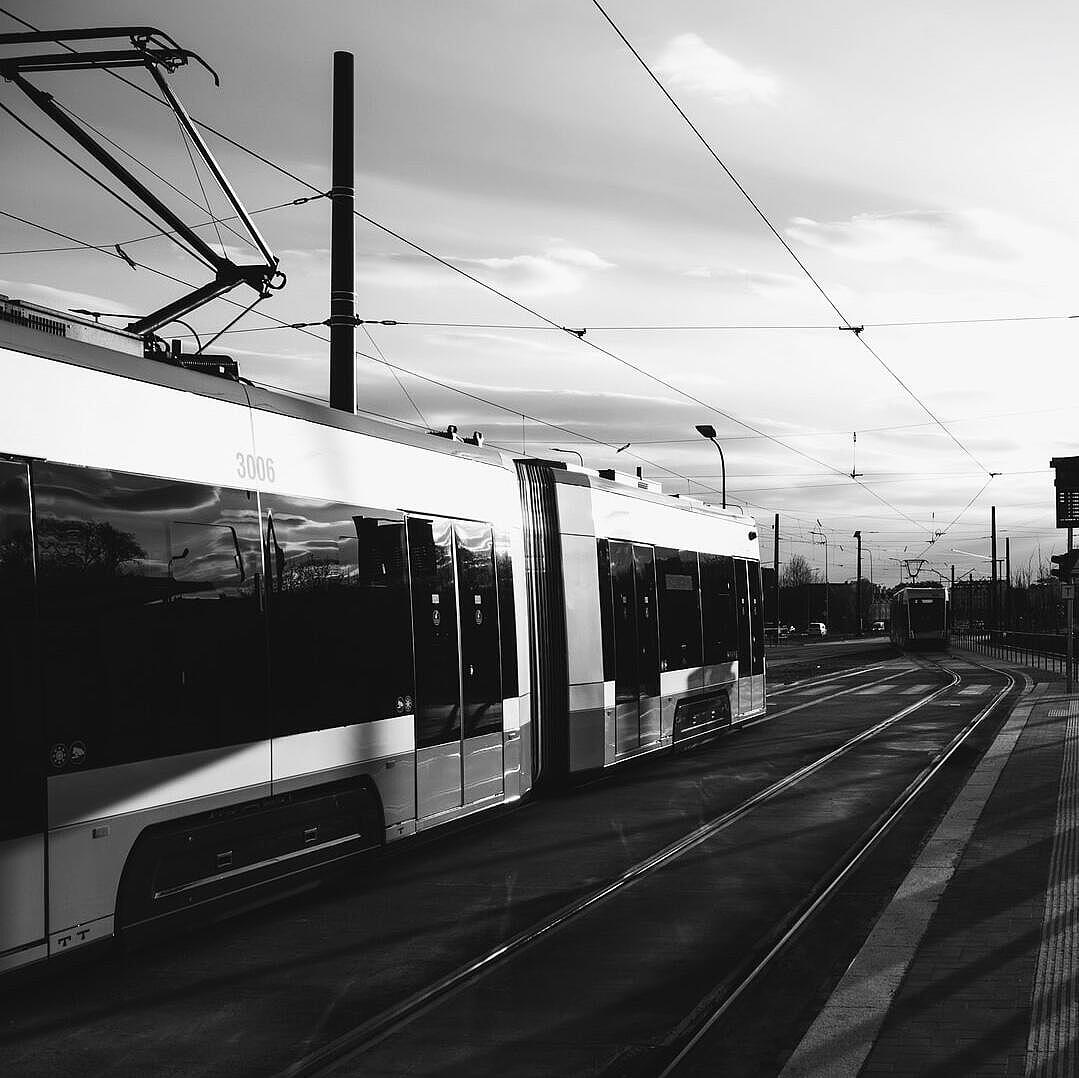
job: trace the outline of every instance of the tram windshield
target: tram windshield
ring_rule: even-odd
[[[941,595],[912,597],[909,601],[910,621],[911,629],[915,631],[925,631],[943,628],[944,619],[944,600]]]

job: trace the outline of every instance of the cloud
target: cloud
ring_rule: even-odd
[[[1013,258],[1019,253],[1014,242],[1019,227],[990,211],[913,210],[891,213],[860,213],[845,221],[819,222],[809,218],[794,218],[785,233],[794,240],[844,257],[867,262],[892,262],[908,260],[941,264],[957,259],[1003,261]]]
[[[698,266],[685,271],[683,276],[711,281],[717,284],[761,294],[769,293],[778,289],[786,289],[798,286],[802,283],[800,279],[792,275],[780,273],[747,270],[741,268]]]
[[[614,263],[609,262],[590,250],[566,246],[556,246],[547,248],[546,254],[555,260],[588,269],[597,270],[606,270],[614,267]]]
[[[543,295],[576,291],[582,282],[581,274],[575,268],[565,263],[548,257],[525,254],[508,257],[497,257],[457,260],[457,264],[467,267],[476,267],[485,272],[476,274],[488,282],[523,295]]]
[[[12,297],[22,299],[58,310],[70,310],[75,307],[134,316],[122,303],[93,294],[63,289],[28,281],[16,282],[0,279],[0,290]],[[104,324],[115,326],[117,323],[110,321]]]
[[[514,335],[490,331],[470,330],[466,332],[441,331],[429,333],[424,338],[425,342],[433,347],[462,349],[472,354],[494,354],[501,357],[507,354],[538,353],[551,356],[564,354],[565,345],[564,334],[552,332],[520,332]]]
[[[567,246],[550,247],[542,254],[525,253],[516,255],[467,258],[449,255],[446,260],[490,284],[517,295],[535,296],[566,293],[579,290],[585,282],[585,271],[603,271],[614,266],[591,250]],[[391,288],[428,288],[435,284],[444,285],[453,280],[453,276],[429,259],[413,254],[393,254],[362,258],[357,261],[356,274],[358,280]]]
[[[727,104],[756,102],[771,103],[779,95],[779,82],[767,72],[751,69],[708,45],[701,37],[693,33],[684,33],[668,42],[655,64],[656,70],[671,85]]]

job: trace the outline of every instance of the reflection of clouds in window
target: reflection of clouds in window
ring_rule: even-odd
[[[98,516],[113,515],[118,512],[143,516],[152,515],[202,514],[215,508],[220,501],[220,489],[164,480],[149,481],[144,477],[87,468],[66,467],[63,482],[52,487],[52,495],[61,500],[74,516],[86,512]]]
[[[279,577],[278,584],[282,590],[302,591],[323,587],[335,587],[354,584],[358,578],[357,543],[352,518],[342,513],[338,518],[313,520],[307,517],[284,513],[273,513]],[[323,510],[319,517],[331,516]]]
[[[276,733],[292,733],[396,715],[413,695],[410,603],[405,562],[403,523],[365,517],[363,508],[294,497],[267,495],[262,498],[264,513],[263,536],[266,559]]]

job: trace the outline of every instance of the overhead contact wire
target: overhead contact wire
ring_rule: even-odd
[[[667,88],[603,7],[599,0],[592,0],[593,5],[625,45],[671,105],[730,180],[764,223],[769,232],[776,238],[843,323],[843,328],[851,331],[860,343],[916,403],[968,457],[986,473],[989,469],[949,430],[926,403],[903,380],[862,336],[862,326],[855,326],[838,306],[786,239],[769,219],[765,212],[726,164]]]

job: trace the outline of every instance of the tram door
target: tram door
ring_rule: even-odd
[[[34,574],[28,467],[20,463],[0,460],[0,971],[27,960],[35,944],[44,949],[45,925],[45,815],[44,762],[47,749],[41,732],[39,708],[32,692]]]
[[[417,818],[422,819],[503,793],[501,670],[492,529],[487,525],[411,516],[408,521],[409,561],[411,574],[416,680],[416,774]]]
[[[753,709],[752,682],[749,680],[753,672],[753,644],[751,620],[749,564],[745,559],[734,558],[735,590],[737,609],[738,664],[738,714],[745,713]]]
[[[615,719],[616,750],[619,754],[657,742],[660,736],[660,696],[655,561],[653,547],[611,540],[609,544],[614,616],[616,714]]]

